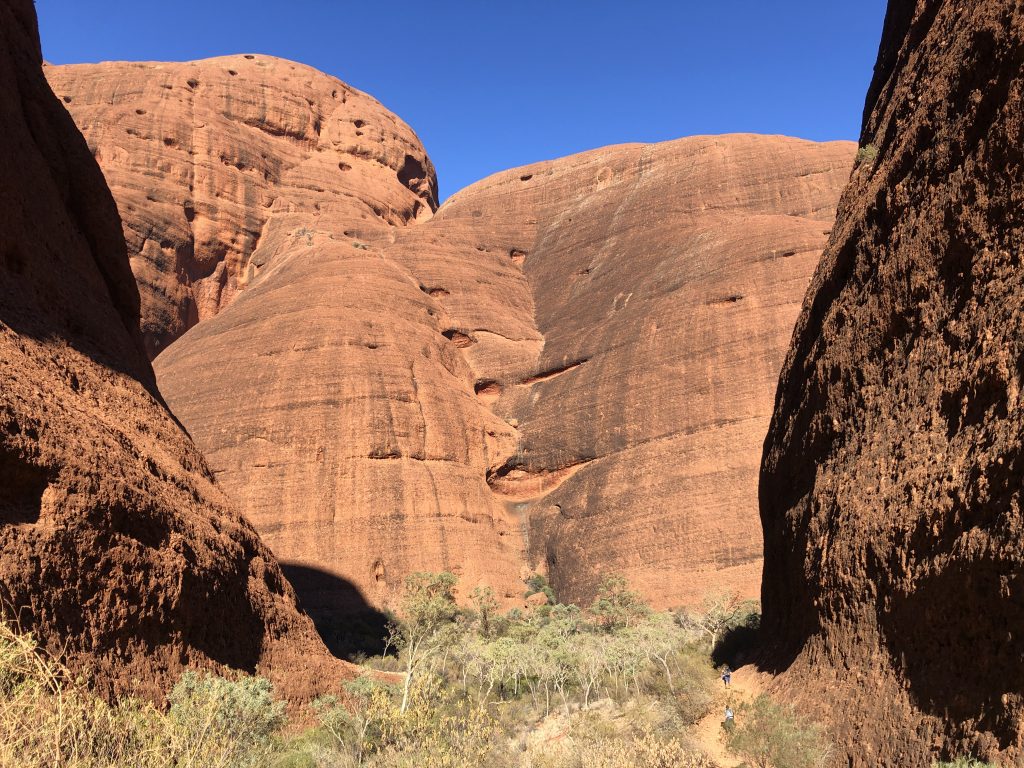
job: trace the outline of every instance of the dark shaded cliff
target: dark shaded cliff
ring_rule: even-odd
[[[139,330],[139,302],[114,201],[85,142],[43,77],[34,9],[30,0],[0,0],[0,326],[0,600],[50,651],[63,654],[74,669],[89,669],[102,693],[132,692],[158,699],[186,665],[264,672],[279,684],[279,691],[296,699],[327,688],[345,667],[329,656],[308,619],[296,609],[294,595],[274,557],[216,488],[202,456],[159,399]]]
[[[864,119],[861,160],[844,195],[832,239],[812,282],[781,377],[762,464],[760,500],[765,537],[764,620],[772,661],[784,671],[782,688],[826,701],[825,711],[853,765],[928,766],[934,753],[1020,756],[1024,729],[1024,602],[1021,494],[1024,465],[1024,418],[1019,399],[1024,367],[1024,275],[1020,261],[1024,227],[1023,144],[1024,9],[1013,0],[891,1]]]

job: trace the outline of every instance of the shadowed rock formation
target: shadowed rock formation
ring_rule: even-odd
[[[224,667],[268,674],[284,695],[297,699],[336,684],[345,667],[327,654],[309,619],[300,614],[275,558],[217,489],[202,457],[160,400],[139,331],[139,296],[129,265],[116,207],[85,141],[43,78],[34,7],[30,0],[0,0],[0,161],[4,171],[0,181],[0,569],[0,598],[51,652],[63,654],[74,669],[89,669],[103,694],[131,692],[159,700],[186,664],[218,669]]]
[[[242,237],[224,259],[234,301],[213,311],[155,360],[162,392],[203,450],[220,482],[281,558],[321,575],[308,597],[322,624],[332,600],[344,611],[351,584],[377,608],[390,604],[409,571],[452,569],[466,590],[486,581],[508,605],[523,601],[523,575],[545,571],[565,599],[588,600],[602,573],[620,571],[660,606],[699,601],[708,591],[735,589],[752,597],[759,587],[761,542],[755,514],[757,468],[772,392],[808,280],[820,255],[855,153],[852,143],[819,144],[778,137],[730,136],[613,147],[501,173],[454,195],[431,219],[434,171],[412,132],[368,97],[305,67],[257,55],[185,64],[108,64],[50,68],[47,74],[76,117],[113,183],[146,297],[146,254],[173,223],[175,243],[187,238],[185,224],[152,218],[164,209],[179,218],[187,199],[223,244],[236,229],[265,232],[256,245]],[[238,155],[251,138],[288,171],[287,186],[216,158]],[[244,180],[259,194],[209,195],[201,206],[178,170],[188,166],[216,192]],[[195,107],[206,138],[181,150]],[[217,252],[208,237],[187,241],[196,254]],[[159,279],[187,288],[168,266]],[[163,203],[141,200],[147,186]],[[116,148],[138,141],[131,156]]]
[[[393,227],[428,216],[436,205],[436,178],[420,142],[405,124],[370,97],[325,74],[296,63],[249,54],[185,63],[123,62],[47,67],[46,75],[86,137],[105,174],[124,221],[125,238],[142,299],[142,331],[151,358],[198,321],[213,317],[235,297],[278,252],[325,232],[357,239],[372,239]]]
[[[782,686],[828,704],[821,713],[831,720],[852,766],[928,767],[935,753],[1002,756],[1011,765],[1024,758],[1024,619],[1022,483],[1024,423],[1019,397],[1024,369],[1024,274],[1020,262],[1024,230],[1024,10],[1013,0],[894,0],[890,4],[861,136],[862,158],[844,195],[832,240],[813,280],[779,384],[775,412],[765,446],[760,493],[765,538],[764,629],[774,643],[769,658],[786,670]]]

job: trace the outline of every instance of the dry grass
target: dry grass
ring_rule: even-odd
[[[82,680],[76,680],[64,666],[39,651],[32,634],[19,632],[16,626],[0,620],[0,768],[246,768],[263,765],[274,749],[274,734],[283,722],[281,706],[272,701],[268,683],[258,678],[245,678],[237,682],[192,674],[183,678],[171,695],[172,706],[166,714],[143,700],[124,699],[112,706],[89,691]]]

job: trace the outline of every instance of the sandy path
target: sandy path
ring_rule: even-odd
[[[720,682],[714,710],[694,727],[693,735],[699,746],[722,768],[735,768],[742,763],[741,759],[731,754],[725,747],[723,725],[725,705],[730,703],[736,714],[737,721],[741,715],[738,711],[739,705],[753,700],[762,690],[768,675],[758,672],[754,666],[749,665],[733,671],[730,689],[726,689]]]

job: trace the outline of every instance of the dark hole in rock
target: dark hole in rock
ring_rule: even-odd
[[[348,171],[352,169],[351,165],[343,161],[339,161],[338,166],[339,170],[344,171]]]
[[[228,73],[231,76],[237,76],[237,71],[229,68]]]
[[[475,383],[474,390],[478,397],[485,403],[492,403],[498,400],[502,392],[502,387],[498,382],[491,380],[482,380]]]
[[[192,89],[194,89],[199,85],[199,81],[194,78],[191,78],[187,81],[187,85]]]
[[[39,520],[42,504],[42,497],[49,483],[48,473],[42,468],[32,465],[8,446],[0,446],[0,525],[35,523]]]
[[[255,55],[248,54],[244,55],[245,60],[246,59],[251,60],[255,58],[254,56]]]
[[[466,348],[475,343],[475,339],[471,336],[461,331],[454,329],[443,331],[442,335],[458,347],[461,348]]]
[[[398,180],[406,187],[415,192],[419,192],[418,186],[426,179],[427,174],[422,164],[415,158],[408,154],[404,157],[402,165],[398,171]]]
[[[520,181],[524,181],[522,182],[528,181],[533,178],[533,174],[527,174],[520,176]]]

